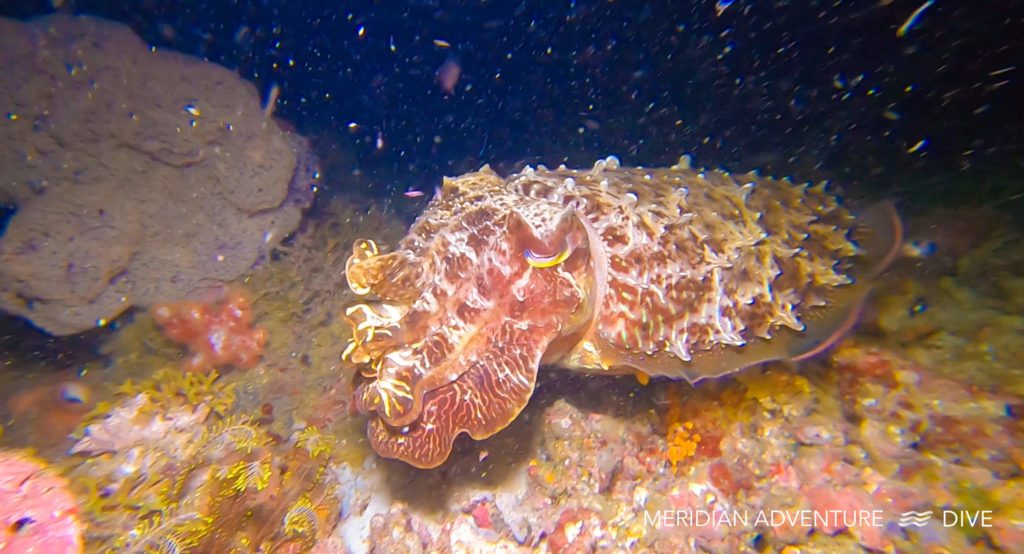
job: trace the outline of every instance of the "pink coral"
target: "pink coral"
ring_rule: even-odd
[[[554,531],[548,538],[548,547],[554,554],[565,553],[592,552],[600,548],[606,548],[611,546],[611,541],[607,526],[601,516],[592,510],[585,508],[568,508],[561,513]]]
[[[0,552],[43,552],[51,554],[83,552],[82,531],[83,527],[78,518],[76,502],[67,487],[67,481],[62,477],[46,470],[45,464],[17,451],[1,451],[0,456]]]
[[[169,304],[157,304],[152,309],[153,317],[158,325],[171,340],[188,346],[192,354],[185,364],[185,370],[206,372],[217,367],[232,365],[242,369],[251,368],[259,362],[266,344],[267,334],[265,329],[252,326],[251,300],[247,292],[239,287],[228,290],[223,300],[217,305],[188,301]]]

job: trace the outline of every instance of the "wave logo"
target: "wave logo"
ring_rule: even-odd
[[[906,527],[910,526],[921,527],[925,526],[933,516],[933,511],[919,512],[911,510],[900,514],[899,521],[899,527]]]

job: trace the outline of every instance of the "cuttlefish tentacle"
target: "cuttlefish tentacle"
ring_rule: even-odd
[[[345,275],[351,290],[356,294],[362,296],[372,294],[383,300],[406,303],[410,302],[417,297],[416,291],[422,287],[423,267],[408,251],[402,251],[382,254],[374,241],[366,239],[356,240],[353,246],[353,253],[346,262]]]

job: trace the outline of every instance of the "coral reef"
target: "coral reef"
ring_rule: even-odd
[[[23,316],[52,334],[72,334],[105,324],[130,307],[191,298],[243,275],[299,224],[303,209],[310,204],[318,174],[306,140],[281,129],[262,107],[254,87],[226,68],[170,51],[150,49],[126,26],[93,18],[56,15],[28,22],[0,19],[0,57],[8,72],[0,84],[0,95],[8,101],[0,134],[0,162],[8,176],[0,186],[0,202],[16,209],[0,242],[0,309]]]
[[[347,324],[339,315],[356,297],[345,288],[338,286],[338,277],[344,274],[346,261],[350,254],[348,238],[358,237],[359,228],[372,227],[391,239],[397,240],[404,231],[400,223],[391,218],[374,199],[362,197],[334,197],[317,205],[314,219],[294,236],[274,249],[272,259],[247,281],[247,286],[254,291],[253,308],[257,318],[271,331],[267,351],[268,364],[274,366],[291,365],[297,360],[305,369],[330,367],[332,373],[338,370],[338,333],[347,330]]]
[[[373,228],[394,240],[400,238],[404,230],[401,224],[374,199],[344,196],[323,199],[297,234],[274,249],[271,260],[247,279],[246,286],[254,292],[253,305],[254,318],[268,331],[268,340],[261,368],[267,369],[263,374],[261,403],[272,403],[280,424],[286,428],[293,423],[314,424],[335,436],[342,447],[337,454],[356,464],[367,454],[362,423],[350,416],[352,367],[340,359],[341,344],[338,337],[346,334],[348,326],[341,314],[356,298],[347,288],[338,286],[339,275],[343,275],[349,251],[347,245],[357,237],[359,228]]]
[[[179,332],[168,335],[161,329],[155,309],[138,313],[105,339],[101,351],[110,361],[103,371],[92,371],[105,379],[130,379],[109,387],[119,394],[114,404],[102,398],[86,423],[97,424],[96,417],[107,417],[116,405],[122,410],[132,408],[129,398],[139,405],[103,427],[94,427],[84,436],[84,426],[79,432],[79,447],[100,458],[144,455],[154,449],[138,449],[149,433],[167,433],[167,451],[157,450],[150,457],[175,461],[171,454],[189,440],[175,439],[173,420],[183,425],[208,425],[239,411],[254,416],[251,422],[270,436],[291,437],[296,429],[315,427],[323,431],[322,442],[332,445],[332,459],[359,464],[370,454],[361,422],[348,416],[350,368],[340,362],[338,338],[347,324],[338,315],[352,296],[343,288],[336,287],[337,277],[343,270],[347,249],[339,247],[354,236],[356,226],[369,224],[397,239],[403,229],[371,202],[327,198],[317,207],[318,216],[292,238],[275,248],[267,263],[263,264],[246,281],[246,289],[256,291],[251,303],[252,317],[266,330],[263,360],[253,371],[216,372],[184,372],[180,370],[181,349],[172,339],[189,330],[187,309],[178,314],[186,319],[170,325]],[[251,322],[248,315],[240,319],[224,308],[227,303],[200,304],[207,315],[221,311],[228,318]],[[183,411],[182,406],[204,406],[203,412]],[[116,502],[107,508],[125,514]],[[74,465],[87,453],[83,450],[75,456]],[[92,545],[109,544],[93,537]],[[248,323],[243,328],[247,334],[253,332]],[[129,528],[127,523],[118,527],[123,532]],[[322,449],[313,457],[322,458]]]
[[[998,219],[986,211],[947,219],[945,223],[932,223],[921,237],[950,237],[938,242],[932,255],[905,261],[886,284],[877,301],[877,309],[869,322],[878,328],[887,345],[905,351],[910,358],[946,376],[985,387],[997,387],[1024,397],[1024,342],[1020,338],[1024,323],[1024,252],[1021,236],[1006,229],[991,230],[989,220]],[[953,246],[954,236],[961,240],[977,238],[969,247],[959,243]],[[922,274],[931,274],[931,278],[921,278]],[[911,234],[916,243],[922,240]]]
[[[780,366],[745,372],[736,378],[703,383],[690,392],[658,380],[643,389],[656,407],[629,415],[601,413],[579,406],[587,394],[568,387],[551,404],[526,410],[540,421],[527,461],[500,484],[482,488],[452,482],[440,515],[407,497],[362,507],[374,511],[367,535],[370,552],[382,544],[425,553],[481,550],[575,552],[626,551],[727,553],[745,551],[779,552],[924,551],[1012,552],[1024,534],[1019,503],[1024,493],[1024,429],[1016,416],[1024,407],[1021,397],[985,391],[948,379],[891,351],[852,342],[840,348],[828,364],[811,364],[802,374]],[[943,514],[964,511],[993,513],[990,525],[944,524]],[[900,514],[910,510],[940,514],[921,527],[899,525]],[[364,466],[351,481],[373,487],[374,466]],[[612,405],[639,394],[619,389],[604,398]],[[502,466],[509,453],[491,451],[486,460]]]
[[[349,385],[358,369],[340,359],[345,310],[357,297],[336,285],[349,252],[343,246],[361,226],[381,228],[397,240],[403,230],[378,209],[363,209],[342,198],[319,205],[322,215],[272,251],[269,260],[244,280],[252,303],[195,304],[166,329],[171,315],[143,311],[106,340],[107,367],[92,367],[86,378],[133,378],[116,386],[87,382],[96,404],[77,431],[71,455],[55,463],[78,498],[86,550],[101,552],[625,552],[1015,552],[1024,540],[1024,428],[1018,350],[1020,322],[1019,256],[1013,235],[991,234],[981,243],[942,250],[950,259],[918,258],[894,267],[858,335],[824,357],[802,364],[770,364],[694,386],[637,373],[637,379],[545,372],[530,404],[509,428],[484,442],[458,441],[445,467],[426,471],[374,457],[365,437],[364,420],[354,416]],[[184,332],[220,314],[251,335],[254,319],[266,330],[262,361],[249,371],[182,372],[178,367]],[[65,377],[53,375],[50,381],[20,387],[14,406],[28,413],[53,399]],[[989,525],[944,524],[943,513],[990,511]],[[937,514],[919,527],[900,525],[900,514],[909,510]]]
[[[214,305],[192,301],[184,301],[171,304],[159,303],[150,308],[155,322],[169,339],[189,347],[191,354],[183,365],[187,372],[206,372],[219,367],[232,366],[247,370],[259,362],[267,341],[267,332],[263,327],[252,327],[252,311],[249,293],[241,287],[233,286],[228,289],[224,298]]]
[[[82,527],[75,499],[69,491],[67,480],[60,476],[44,462],[35,459],[22,451],[0,451],[0,552],[21,553],[73,554],[83,552]]]
[[[233,552],[252,551],[307,552],[331,533],[338,507],[330,474],[326,471],[331,459],[332,446],[314,427],[304,428],[285,440],[269,433],[253,418],[229,413],[234,403],[234,386],[220,382],[216,374],[180,373],[168,369],[145,383],[125,383],[114,406],[99,406],[64,465],[83,506],[83,516],[89,524],[85,537],[90,550],[109,552],[175,551]]]

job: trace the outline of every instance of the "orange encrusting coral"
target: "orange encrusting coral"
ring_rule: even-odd
[[[151,310],[154,320],[168,338],[189,348],[191,355],[186,361],[184,367],[186,371],[207,372],[217,367],[234,366],[243,369],[253,368],[260,360],[267,341],[266,329],[252,326],[251,300],[249,294],[242,288],[232,288],[227,291],[223,300],[216,304],[187,301],[168,304],[156,304]]]
[[[674,423],[670,428],[668,432],[667,441],[668,445],[666,454],[672,468],[673,474],[677,472],[677,464],[684,459],[694,456],[697,452],[698,445],[701,441],[701,435],[693,431],[694,425],[690,420],[683,423]]]
[[[663,424],[667,427],[665,456],[671,467],[674,475],[677,471],[678,463],[695,455],[702,436],[693,431],[694,425],[692,421],[683,421],[683,400],[680,388],[677,383],[671,383],[666,386],[665,397],[668,407],[662,417]]]
[[[685,396],[681,385],[677,383],[667,383],[664,389],[664,410],[660,416],[662,427],[665,431],[665,440],[664,459],[669,463],[673,475],[677,474],[681,461],[689,464],[701,459],[716,459],[722,456],[721,444],[722,434],[716,430],[718,422],[725,416],[721,407],[734,405],[737,400],[726,396],[720,392],[712,392],[705,389],[704,395]],[[688,470],[684,464],[683,469]]]

